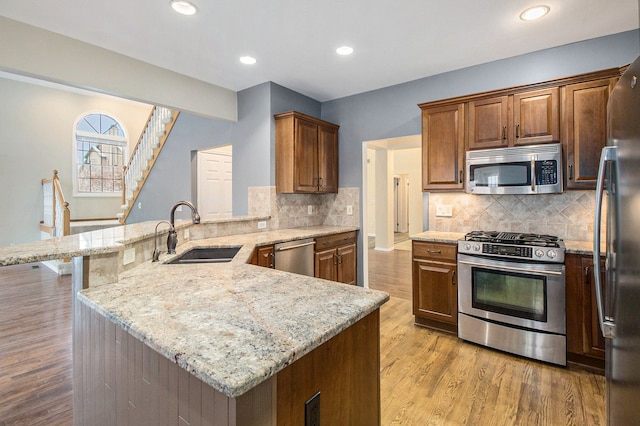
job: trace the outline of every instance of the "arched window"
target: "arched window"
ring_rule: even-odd
[[[88,194],[95,195],[101,194],[110,195],[119,195],[122,190],[123,167],[127,156],[127,138],[121,124],[111,116],[100,113],[90,113],[80,118],[76,124],[75,133],[75,191],[79,195]]]

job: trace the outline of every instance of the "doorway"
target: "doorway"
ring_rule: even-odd
[[[232,145],[197,151],[196,160],[196,176],[197,207],[202,219],[214,219],[228,217],[232,217]]]
[[[412,235],[423,231],[423,195],[421,189],[421,135],[363,142],[363,229],[368,241],[368,249],[363,250],[363,280],[365,286],[369,286],[369,276],[370,272],[369,263],[370,251],[376,263],[385,258],[384,262],[395,262],[398,254],[410,255],[411,242],[407,239]],[[395,256],[382,256],[381,252],[396,252]],[[398,265],[386,265],[391,268]]]

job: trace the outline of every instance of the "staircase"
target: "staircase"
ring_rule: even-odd
[[[117,216],[121,224],[125,224],[127,218],[130,213],[141,190],[154,164],[168,137],[179,114],[179,111],[174,111],[170,109],[156,106],[152,110],[144,130],[141,135],[137,144],[133,151],[128,164],[124,169],[122,203],[121,208],[122,210]]]

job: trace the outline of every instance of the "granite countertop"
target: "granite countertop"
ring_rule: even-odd
[[[330,227],[320,226],[243,234],[190,241],[179,246],[176,255],[162,255],[160,263],[145,262],[121,274],[117,283],[88,288],[78,294],[79,300],[104,315],[168,359],[173,360],[209,385],[230,397],[240,396],[377,309],[390,298],[386,293],[247,264],[255,246],[358,229],[351,227]],[[221,247],[242,245],[241,249],[231,262],[219,264],[191,264],[173,265],[164,263],[193,247]]]
[[[418,241],[449,243],[456,244],[458,240],[463,239],[466,233],[431,231],[427,231],[410,236],[410,239]],[[593,241],[564,240],[565,244],[566,253],[585,255],[593,255]],[[604,254],[604,248],[602,250]]]

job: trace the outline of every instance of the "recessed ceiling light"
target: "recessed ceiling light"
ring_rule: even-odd
[[[340,55],[348,55],[352,54],[354,49],[351,47],[347,46],[343,46],[336,49],[336,53],[337,53]]]
[[[250,56],[243,56],[241,57],[240,58],[240,62],[244,64],[251,65],[255,64],[256,63],[256,59]]]
[[[549,13],[551,7],[544,5],[538,5],[540,6],[535,6],[527,9],[520,14],[520,19],[527,21],[535,20],[540,18]]]
[[[196,5],[189,1],[185,0],[171,0],[171,6],[173,10],[181,14],[186,15],[194,15],[197,11]]]

